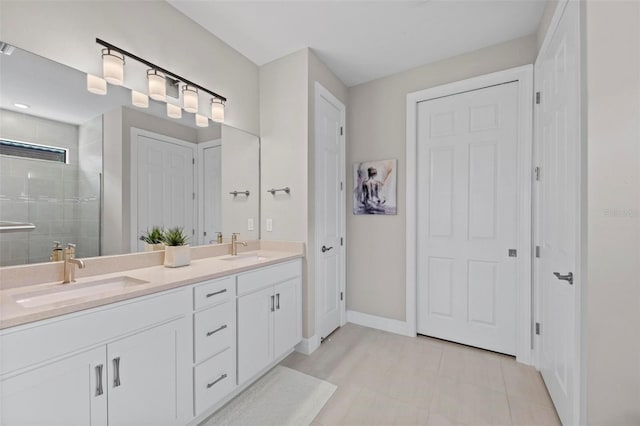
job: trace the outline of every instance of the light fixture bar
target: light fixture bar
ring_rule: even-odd
[[[179,80],[187,85],[195,87],[223,101],[228,101],[225,97],[192,82],[180,76],[154,64],[142,58],[98,38],[96,38],[96,43],[121,54],[154,69],[174,78],[174,79]]]

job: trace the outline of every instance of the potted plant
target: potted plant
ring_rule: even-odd
[[[149,229],[140,236],[140,240],[145,242],[144,252],[147,252],[160,250],[164,250],[164,244],[163,242],[164,232],[162,228],[157,226],[153,226],[150,232]]]
[[[190,264],[190,247],[188,244],[188,236],[183,232],[183,228],[175,227],[176,228],[171,228],[164,232],[163,241],[165,245],[165,252],[164,265],[168,267],[176,267],[185,266]]]

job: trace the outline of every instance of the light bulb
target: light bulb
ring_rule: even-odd
[[[107,92],[107,82],[103,79],[97,76],[91,74],[87,74],[87,90],[92,93],[100,95],[105,95]]]
[[[160,101],[166,101],[166,80],[165,75],[155,69],[151,69],[147,71],[149,90],[149,97],[155,100]]]
[[[146,94],[133,90],[132,90],[131,94],[132,100],[132,104],[137,107],[142,108],[147,108],[149,105],[149,98]]]
[[[197,88],[193,87],[194,86],[185,85],[182,90],[183,98],[183,107],[185,111],[192,113],[198,113],[198,93]]]
[[[108,82],[115,85],[123,85],[124,67],[125,60],[123,55],[106,47],[105,49],[102,49],[103,69],[103,78]]]

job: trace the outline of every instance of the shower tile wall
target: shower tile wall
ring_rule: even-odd
[[[86,173],[81,172],[78,165],[79,153],[79,126],[44,119],[10,111],[0,110],[0,137],[67,148],[69,152],[69,164],[65,164],[5,156],[0,156],[0,220],[7,221],[32,222],[37,228],[30,232],[0,233],[0,266],[42,262],[48,261],[54,239],[64,244],[71,242],[78,244],[78,257],[98,255],[99,175],[91,180]],[[92,208],[93,219],[88,219]],[[80,217],[87,217],[85,224]]]

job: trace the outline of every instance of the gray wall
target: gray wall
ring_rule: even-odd
[[[586,317],[586,356],[587,416],[589,425],[640,425],[640,70],[640,2],[604,2],[588,1],[586,5],[585,27],[587,96],[588,203]]]
[[[537,51],[535,34],[413,69],[349,88],[348,92],[347,153],[347,190],[351,191],[354,184],[350,171],[353,163],[367,160],[398,159],[398,214],[394,216],[355,216],[351,213],[353,206],[352,197],[347,196],[347,309],[382,317],[404,321],[406,312],[405,287],[405,207],[406,176],[405,172],[406,116],[406,95],[411,92],[518,66],[533,63]]]

